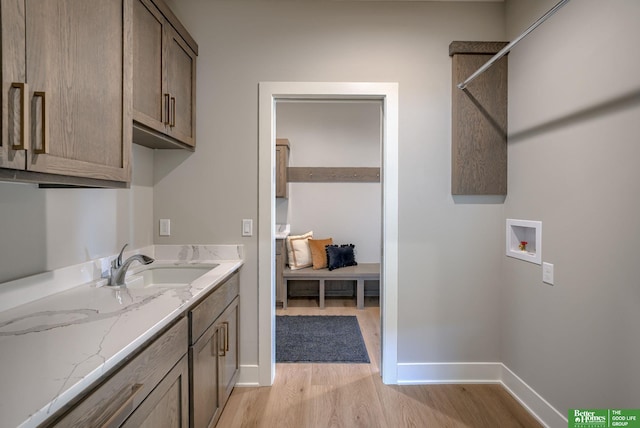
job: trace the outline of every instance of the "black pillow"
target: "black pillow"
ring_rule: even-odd
[[[354,250],[355,246],[352,244],[346,244],[344,245],[327,245],[325,248],[327,256],[328,270],[333,270],[338,268],[357,265],[357,262],[355,260]]]

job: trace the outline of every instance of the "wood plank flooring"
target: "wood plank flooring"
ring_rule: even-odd
[[[383,385],[380,376],[380,313],[376,298],[365,298],[365,310],[356,310],[354,299],[327,299],[324,311],[317,308],[317,299],[290,299],[288,310],[277,309],[277,315],[357,315],[372,364],[277,364],[274,386],[269,387],[247,388],[239,387],[235,388],[219,420],[218,427],[305,428],[346,427],[387,428],[421,427],[476,428],[542,427],[502,386],[495,384],[413,385],[409,386]]]

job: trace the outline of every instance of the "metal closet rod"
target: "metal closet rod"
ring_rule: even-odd
[[[505,55],[518,43],[531,32],[534,30],[545,21],[554,14],[570,0],[560,0],[558,3],[535,22],[520,35],[501,50],[490,59],[474,73],[464,81],[456,85],[460,89],[465,89],[467,85],[490,67],[497,61]]]

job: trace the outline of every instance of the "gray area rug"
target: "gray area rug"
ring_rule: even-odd
[[[370,363],[369,358],[356,316],[276,316],[276,362],[283,363],[310,363]]]

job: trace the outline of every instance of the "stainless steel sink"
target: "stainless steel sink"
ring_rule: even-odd
[[[167,287],[172,288],[186,287],[194,281],[216,267],[218,264],[209,264],[205,265],[200,264],[196,265],[158,266],[149,265],[149,267],[127,277],[124,284],[129,288]]]

